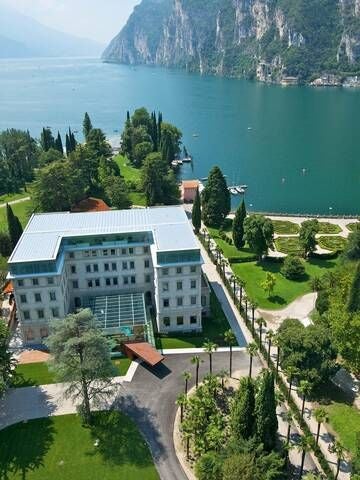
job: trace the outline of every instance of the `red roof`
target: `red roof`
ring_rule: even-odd
[[[185,180],[181,182],[184,189],[191,189],[198,188],[199,186],[199,181],[197,180]]]
[[[126,353],[130,352],[130,354],[133,354],[137,357],[143,360],[152,367],[156,365],[164,360],[164,356],[160,355],[156,349],[147,342],[142,342],[140,343],[128,343],[124,345]]]
[[[14,292],[14,288],[13,285],[11,281],[8,281],[5,285],[3,290],[3,294],[10,294]]]
[[[72,212],[74,213],[87,212],[91,212],[108,211],[111,209],[110,208],[103,200],[91,197],[88,198],[81,201],[72,208]]]

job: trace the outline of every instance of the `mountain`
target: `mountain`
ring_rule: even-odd
[[[238,77],[242,76],[277,82],[293,81],[308,82],[323,74],[329,83],[343,77],[360,73],[360,0],[144,0],[134,10],[126,25],[112,41],[103,54],[104,61],[132,64],[146,64],[183,67],[191,71]]]
[[[91,40],[80,38],[60,32],[45,26],[33,19],[22,14],[17,11],[7,7],[0,3],[0,57],[42,57],[47,56],[51,57],[72,56],[98,56],[101,52],[103,48],[101,45]]]

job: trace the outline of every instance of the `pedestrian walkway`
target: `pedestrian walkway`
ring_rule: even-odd
[[[24,202],[29,200],[32,198],[29,196],[22,198],[8,202],[0,204],[0,208],[2,208],[6,207],[7,204],[12,205]]]

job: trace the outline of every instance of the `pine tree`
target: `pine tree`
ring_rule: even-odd
[[[236,442],[240,442],[245,439],[248,439],[254,435],[254,428],[255,392],[253,380],[248,377],[243,377],[240,382],[240,386],[234,398],[234,402],[231,411],[231,428]]]
[[[208,226],[220,228],[230,211],[231,204],[230,201],[230,193],[228,190],[226,180],[219,167],[215,165],[210,172],[206,186],[202,194],[202,211],[204,223]]]
[[[196,233],[198,233],[201,227],[201,201],[199,191],[197,188],[196,194],[193,205],[192,214],[192,222]]]
[[[59,151],[62,155],[64,154],[62,140],[60,133],[59,131],[56,139],[55,142],[55,149]]]
[[[278,426],[278,422],[276,412],[276,403],[274,383],[274,374],[269,370],[265,370],[261,377],[258,391],[255,402],[255,413],[256,435],[259,442],[263,444],[265,450],[270,451],[274,449],[276,444]]]
[[[14,249],[23,232],[23,230],[20,222],[17,216],[15,216],[11,207],[9,204],[6,204],[7,218],[8,229],[11,241],[12,247]]]
[[[360,262],[357,267],[351,288],[350,293],[348,304],[348,311],[351,313],[356,313],[360,312]]]
[[[83,134],[86,141],[87,141],[88,136],[93,127],[92,124],[89,114],[86,112],[84,117],[83,126]]]
[[[241,203],[236,212],[235,217],[233,221],[233,226],[232,235],[234,244],[237,249],[243,248],[245,244],[244,237],[244,222],[247,215],[244,198]]]

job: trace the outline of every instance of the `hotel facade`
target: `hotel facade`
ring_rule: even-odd
[[[183,331],[202,331],[202,317],[209,307],[209,287],[202,273],[202,259],[199,246],[185,212],[181,206],[171,206],[117,211],[82,213],[58,213],[36,214],[32,216],[8,262],[9,278],[13,284],[18,316],[24,344],[41,345],[49,334],[49,321],[54,318],[60,319],[79,308],[91,307],[100,325],[107,334],[133,335],[137,327],[147,325],[153,317],[158,332]]]

